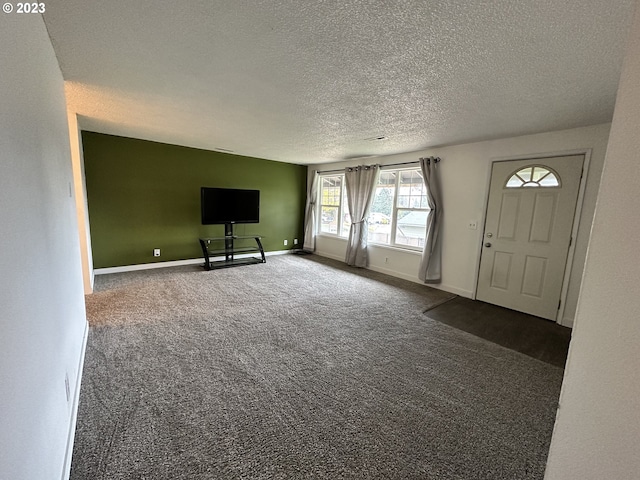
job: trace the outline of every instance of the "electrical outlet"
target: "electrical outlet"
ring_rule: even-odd
[[[470,220],[468,223],[468,229],[473,230],[477,230],[477,221],[473,220]]]
[[[153,250],[153,256],[156,257],[160,257],[161,253],[160,254],[160,250],[161,249],[157,248]]]
[[[298,240],[296,237],[293,242],[295,246],[296,245],[298,244]]]
[[[284,240],[284,245],[287,246],[288,244],[288,240]]]

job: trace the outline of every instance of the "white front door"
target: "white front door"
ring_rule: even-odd
[[[584,159],[583,154],[562,157],[498,162],[493,163],[476,297],[480,300],[555,321],[558,311]]]

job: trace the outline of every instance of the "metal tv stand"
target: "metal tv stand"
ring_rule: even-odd
[[[262,263],[266,263],[265,253],[261,241],[262,236],[256,235],[237,236],[233,234],[233,224],[225,224],[225,235],[221,237],[199,238],[205,262],[204,269],[208,271],[214,269],[226,268],[236,266]],[[260,253],[259,257],[255,256],[251,256],[251,253]],[[217,257],[225,259],[212,260]],[[236,255],[242,256],[236,259]]]

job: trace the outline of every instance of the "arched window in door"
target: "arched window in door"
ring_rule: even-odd
[[[539,187],[560,187],[560,178],[556,172],[547,167],[540,165],[532,165],[521,169],[511,175],[506,183],[506,188]]]

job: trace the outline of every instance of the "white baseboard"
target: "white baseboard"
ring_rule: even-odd
[[[112,267],[94,269],[94,274],[97,275],[128,272],[151,269],[171,267],[199,264],[204,264],[204,258],[200,258],[172,261],[159,262]],[[293,250],[282,250],[280,251],[275,251],[265,252],[265,256],[279,255],[291,253]],[[238,255],[235,255],[235,258],[242,258],[255,256],[255,254],[242,254]],[[224,260],[223,256],[218,257],[211,257],[210,261]]]
[[[425,283],[418,278],[414,276],[381,267],[369,267],[367,269],[399,278],[430,287],[468,298],[472,298],[472,292],[464,290],[445,284],[429,284]]]
[[[574,318],[564,317],[560,323],[560,325],[570,328],[573,328],[574,324]]]
[[[344,256],[333,255],[331,254],[314,252],[316,255],[332,259],[344,262]]]
[[[450,285],[444,284],[438,284],[436,285],[429,285],[442,290],[466,298],[473,299],[473,292],[455,287]]]
[[[83,369],[88,338],[89,327],[88,322],[86,322],[83,337],[79,362],[71,406],[70,419],[67,442],[62,474],[61,479],[64,480],[68,480],[70,476],[72,456],[77,419],[79,401]]]
[[[468,298],[473,298],[473,292],[461,289],[445,284],[426,284],[417,277],[393,270],[380,267],[369,266],[367,269],[391,276],[434,288]],[[344,262],[344,257],[325,253],[316,253],[317,255],[328,258]]]
[[[120,273],[150,269],[171,267],[189,265],[202,263],[205,261],[201,258],[196,259],[192,259],[173,261],[159,262],[144,264],[137,264],[113,267],[99,268],[94,270],[94,275],[99,275],[116,273]]]
[[[203,264],[204,262],[203,258],[197,258],[184,260],[160,262],[94,269],[94,274],[97,275],[128,272],[141,270],[172,267],[188,265]],[[464,297],[469,298],[473,298],[473,292],[461,289],[445,284],[425,284],[416,277],[392,270],[379,267],[369,267],[367,269],[420,284],[425,285]],[[343,262],[345,258],[342,256],[316,252],[317,255]],[[288,254],[292,253],[297,249],[265,252],[265,256]],[[236,258],[250,257],[256,254],[245,254],[243,255],[236,255]],[[220,260],[224,260],[224,257],[211,258],[212,261]]]
[[[381,273],[398,278],[410,281],[416,283],[426,285],[420,279],[411,275],[408,275],[404,273],[382,267],[370,266],[367,269]]]

